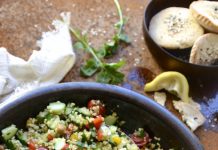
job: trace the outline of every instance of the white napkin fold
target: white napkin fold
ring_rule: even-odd
[[[42,34],[42,39],[38,43],[40,50],[34,50],[28,61],[22,59],[14,56],[9,53],[6,48],[0,48],[0,97],[6,97],[10,99],[15,98],[25,92],[37,87],[49,85],[60,82],[63,78],[73,66],[75,62],[75,54],[72,46],[72,42],[69,29],[70,21],[70,13],[62,13],[61,16],[63,21],[58,20],[54,20],[52,24],[56,28],[52,31],[46,32]],[[13,95],[8,97],[8,94]]]

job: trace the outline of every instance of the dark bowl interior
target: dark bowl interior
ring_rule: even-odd
[[[149,49],[151,53],[152,53],[156,60],[162,68],[167,70],[174,71],[178,71],[185,74],[188,77],[193,80],[199,80],[199,79],[203,81],[212,81],[217,80],[218,72],[218,65],[214,65],[208,66],[192,64],[188,62],[191,49],[177,50],[171,50],[165,49],[156,44],[153,40],[149,34],[148,29],[149,31],[149,24],[152,17],[159,12],[164,9],[170,7],[184,7],[189,8],[189,6],[193,0],[150,0],[145,10],[144,23],[143,27],[144,31],[145,39],[147,43]]]
[[[161,137],[161,143],[165,149],[174,148],[179,150],[183,149],[194,150],[203,150],[202,146],[199,142],[195,135],[181,122],[168,111],[164,108],[159,105],[148,98],[135,92],[119,87],[115,86],[95,83],[77,82],[79,83],[70,83],[60,84],[52,86],[39,89],[32,92],[12,102],[6,102],[0,105],[0,129],[2,129],[8,125],[12,123],[16,124],[19,128],[24,128],[26,120],[31,116],[33,117],[37,114],[47,106],[49,102],[57,101],[58,100],[66,103],[69,102],[75,102],[77,105],[86,106],[88,100],[93,99],[98,99],[103,100],[106,105],[107,110],[112,110],[118,113],[120,119],[126,121],[125,125],[123,126],[123,130],[128,133],[128,132],[132,132],[139,127],[143,127],[147,129],[148,133],[153,136]]]

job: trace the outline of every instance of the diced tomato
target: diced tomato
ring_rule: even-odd
[[[49,134],[47,136],[48,141],[54,140],[52,139],[54,138],[53,135]]]
[[[94,100],[90,100],[88,103],[88,109],[92,108],[95,104],[94,105]]]
[[[98,130],[97,133],[97,139],[98,141],[102,141],[103,139],[103,132],[100,130]]]
[[[141,148],[145,146],[146,144],[150,142],[150,139],[147,133],[144,137],[140,137],[134,134],[133,134],[129,136],[131,137],[131,138],[138,147]]]
[[[104,118],[100,115],[101,116],[97,116],[93,121],[93,123],[96,129],[99,129],[102,124],[104,120]]]
[[[85,128],[89,130],[90,126],[89,128],[89,124],[88,122],[85,126]]]
[[[60,150],[67,150],[69,148],[69,144],[65,144],[65,146]]]
[[[96,100],[90,100],[88,103],[88,107],[87,105],[88,109],[91,109],[96,106],[99,106],[99,111],[97,115],[104,115],[105,111],[105,109],[104,105],[100,102],[101,103],[96,103]]]
[[[29,150],[36,150],[36,147],[34,142],[30,141],[28,144],[28,146]]]

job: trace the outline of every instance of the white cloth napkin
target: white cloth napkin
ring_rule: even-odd
[[[63,78],[73,66],[75,62],[75,54],[72,46],[72,42],[69,29],[70,21],[70,13],[62,13],[61,16],[63,21],[58,20],[54,20],[52,24],[56,28],[52,31],[46,32],[42,34],[42,39],[38,43],[40,50],[34,50],[28,61],[22,59],[14,56],[9,53],[6,48],[0,48],[0,98],[0,102],[6,97],[9,99],[13,99],[21,95],[25,92],[33,89],[39,87],[49,85],[60,82]]]

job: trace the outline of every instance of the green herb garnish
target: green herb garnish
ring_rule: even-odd
[[[143,128],[139,128],[136,132],[135,130],[135,135],[141,138],[143,138],[145,136],[145,132]]]
[[[107,83],[112,84],[117,84],[122,83],[124,78],[124,74],[119,71],[118,71],[125,63],[122,59],[121,61],[114,63],[106,63],[103,59],[111,56],[116,53],[120,46],[119,46],[121,42],[127,43],[131,42],[130,41],[127,35],[123,33],[123,28],[126,21],[123,18],[122,12],[119,4],[118,0],[114,0],[115,3],[117,8],[120,19],[118,23],[115,24],[115,29],[116,27],[117,32],[113,37],[111,41],[106,43],[99,49],[98,50],[89,45],[89,43],[86,35],[80,34],[82,33],[72,28],[70,28],[70,30],[78,41],[74,46],[77,49],[82,49],[89,53],[92,57],[85,62],[81,67],[80,70],[80,74],[85,77],[90,77],[97,73],[98,73],[96,77],[97,82]]]
[[[124,24],[128,21],[123,18],[122,11],[119,4],[118,0],[114,0],[115,4],[117,8],[118,13],[120,18],[119,23],[118,21],[115,25],[115,30],[116,28],[117,32],[113,37],[111,41],[104,44],[104,47],[100,50],[105,51],[105,56],[103,57],[108,57],[114,55],[117,50],[118,48],[119,50],[119,44],[122,42],[127,43],[127,44],[131,42],[131,41],[127,35],[123,32]]]

